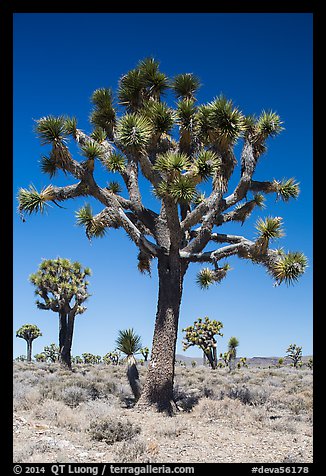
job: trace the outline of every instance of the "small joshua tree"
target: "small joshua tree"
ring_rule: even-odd
[[[55,259],[47,259],[43,260],[35,274],[30,275],[30,281],[35,287],[35,293],[42,299],[36,301],[37,308],[44,310],[51,310],[59,314],[59,338],[60,360],[63,366],[71,369],[71,351],[75,319],[76,315],[81,314],[87,309],[83,305],[89,296],[87,289],[89,283],[85,278],[91,274],[90,268],[83,268],[79,262],[72,262],[68,259],[60,258]]]
[[[300,366],[300,362],[302,362],[302,346],[298,346],[295,344],[290,344],[286,352],[288,354],[286,355],[292,362],[293,367],[296,368],[299,366]]]
[[[107,364],[109,364],[118,365],[120,356],[120,352],[118,352],[115,350],[111,352],[109,352],[103,356],[103,362]]]
[[[60,354],[60,350],[58,346],[54,343],[52,343],[48,346],[45,346],[43,352],[45,355],[47,360],[50,362],[54,363],[59,361]]]
[[[141,353],[144,358],[145,363],[146,362],[148,361],[149,349],[148,347],[145,347],[141,348],[139,352]]]
[[[46,362],[46,355],[43,353],[37,353],[39,354],[35,354],[34,357],[37,362]]]
[[[126,355],[127,357],[127,375],[130,386],[136,400],[137,402],[141,395],[140,386],[139,373],[137,367],[137,363],[135,358],[135,354],[139,353],[142,347],[141,340],[140,336],[136,334],[132,328],[131,329],[119,330],[119,334],[116,342],[117,346],[117,350]]]
[[[308,362],[306,364],[308,368],[312,370],[313,368],[313,358],[309,358]]]
[[[236,357],[236,350],[239,345],[239,342],[237,338],[233,336],[234,337],[230,337],[228,344],[228,350],[229,358],[228,363],[230,372],[234,367],[234,365]]]
[[[284,358],[280,357],[278,360],[277,366],[280,367],[284,364]]]
[[[194,324],[183,329],[186,334],[183,343],[183,349],[184,351],[190,347],[196,345],[201,348],[207,357],[212,369],[216,369],[217,365],[217,343],[214,337],[216,335],[224,336],[220,331],[223,325],[220,321],[210,320],[207,316],[203,319],[199,317],[194,323]]]
[[[239,369],[242,367],[240,366],[245,367],[246,367],[247,369],[248,365],[246,362],[247,358],[245,357],[240,357],[239,361],[237,363],[237,368]]]
[[[31,363],[32,347],[32,342],[37,338],[42,335],[41,331],[40,330],[36,325],[30,324],[26,324],[21,327],[21,328],[17,330],[16,336],[25,340],[27,344],[27,361]]]

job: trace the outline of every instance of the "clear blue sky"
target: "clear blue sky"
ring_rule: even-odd
[[[92,294],[87,304],[88,310],[76,319],[72,353],[76,355],[86,352],[102,355],[113,349],[119,329],[133,327],[142,337],[143,344],[151,347],[157,299],[157,275],[154,267],[151,279],[137,272],[137,250],[122,230],[110,230],[105,238],[88,241],[83,230],[75,225],[74,213],[86,200],[64,202],[65,209],[53,207],[44,215],[31,215],[24,224],[16,213],[18,189],[32,183],[39,189],[50,183],[50,179],[41,173],[39,159],[49,150],[41,146],[33,131],[34,120],[49,114],[77,116],[78,127],[89,133],[91,129],[88,119],[91,109],[90,97],[95,88],[106,87],[116,89],[119,78],[145,57],[154,56],[160,63],[162,71],[171,77],[179,73],[192,72],[200,78],[202,86],[198,94],[198,103],[206,103],[221,93],[229,98],[246,114],[258,114],[264,109],[273,109],[282,117],[285,129],[278,137],[269,141],[267,153],[261,158],[255,174],[257,181],[295,177],[300,183],[301,192],[298,199],[287,204],[275,201],[275,196],[267,196],[267,209],[255,211],[243,226],[232,224],[218,231],[242,234],[250,239],[255,237],[254,223],[259,216],[283,216],[286,236],[274,244],[288,250],[303,250],[309,261],[307,272],[294,287],[273,287],[273,282],[264,269],[236,258],[228,259],[233,269],[222,283],[202,292],[195,284],[195,276],[200,267],[194,264],[186,274],[180,320],[177,353],[182,353],[182,328],[205,314],[224,323],[224,337],[219,339],[219,351],[226,351],[228,338],[234,335],[240,340],[239,356],[283,356],[290,342],[303,346],[304,355],[312,354],[312,50],[312,14],[295,13],[283,14],[158,13],[46,14],[19,13],[14,15],[14,321],[13,335],[14,357],[26,353],[26,342],[15,337],[15,331],[26,322],[40,326],[43,336],[34,341],[33,354],[42,351],[44,346],[58,341],[58,319],[56,313],[38,310],[35,305],[34,289],[27,279],[44,258],[65,257],[79,261],[93,269],[89,289]],[[57,186],[75,182],[61,175],[51,181]],[[100,184],[117,179],[96,173]],[[191,347],[184,355],[201,356],[201,350]],[[155,203],[149,192],[145,196],[150,204]],[[91,202],[96,212],[101,209],[95,202]]]

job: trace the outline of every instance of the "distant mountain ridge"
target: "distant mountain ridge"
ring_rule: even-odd
[[[283,356],[279,357],[271,356],[273,357],[264,357],[256,356],[258,357],[247,358],[247,364],[250,366],[261,366],[266,367],[277,364],[280,358],[284,358],[284,364],[290,364],[291,360]],[[176,354],[176,361],[182,361],[191,366],[191,361],[195,361],[198,366],[203,364],[203,357],[190,357],[180,354]],[[314,356],[308,355],[310,356],[302,356],[302,360],[304,363]],[[239,359],[237,357],[236,361]]]

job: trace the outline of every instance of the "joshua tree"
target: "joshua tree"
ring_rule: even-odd
[[[60,360],[63,366],[71,369],[71,351],[75,318],[75,316],[84,312],[87,308],[82,305],[89,296],[87,290],[88,282],[85,278],[91,274],[89,268],[83,268],[79,262],[72,262],[68,259],[59,258],[55,259],[46,259],[42,261],[37,272],[30,276],[30,281],[36,288],[35,293],[42,299],[36,301],[37,307],[44,310],[51,310],[59,314],[59,342]]]
[[[236,357],[237,347],[239,346],[239,342],[237,338],[233,336],[234,337],[230,337],[228,344],[228,352],[229,356],[228,363],[230,372],[234,366],[235,361]]]
[[[302,360],[302,345],[301,347],[296,345],[297,344],[290,344],[290,345],[286,351],[287,355],[286,355],[292,362],[293,367],[297,368]]]
[[[109,364],[118,365],[120,356],[120,352],[117,352],[115,349],[113,352],[109,352],[103,356],[103,362],[106,362],[104,363]]]
[[[217,344],[216,340],[214,336],[217,335],[224,336],[220,331],[223,325],[220,321],[211,320],[206,316],[203,322],[202,318],[198,318],[194,323],[194,325],[186,327],[183,331],[187,332],[186,333],[183,343],[183,350],[185,350],[192,346],[196,345],[202,349],[208,360],[210,364],[212,369],[216,369],[217,365]]]
[[[60,348],[54,343],[53,343],[48,346],[45,346],[43,352],[45,355],[47,360],[53,363],[58,362],[60,357]]]
[[[137,363],[135,358],[135,354],[139,353],[142,347],[141,340],[140,336],[136,334],[133,329],[128,329],[124,330],[119,330],[119,334],[116,342],[117,350],[126,355],[127,357],[127,374],[128,380],[136,401],[140,398],[141,393],[140,388],[139,373],[137,367]]]
[[[21,328],[17,330],[16,336],[25,340],[27,344],[27,361],[31,363],[32,347],[32,342],[37,338],[42,335],[41,331],[40,330],[36,325],[30,324],[26,324],[21,327]]]
[[[34,357],[37,362],[46,362],[47,358],[45,354],[43,353],[37,353],[39,354],[35,354]]]
[[[246,363],[247,359],[246,357],[240,357],[239,361],[237,363],[237,368],[240,369],[242,365],[243,368],[244,367],[248,367],[248,364]]]
[[[147,362],[149,353],[149,349],[148,347],[145,347],[141,348],[139,352],[141,353],[144,358],[144,361]]]
[[[192,73],[180,74],[170,80],[159,68],[159,62],[148,57],[120,78],[116,99],[111,88],[98,88],[92,95],[93,110],[89,119],[94,129],[89,135],[77,127],[77,118],[47,116],[36,120],[36,131],[43,145],[51,146],[49,155],[42,158],[41,169],[52,178],[61,170],[72,179],[72,184],[60,187],[51,184],[39,191],[33,186],[19,189],[19,211],[22,216],[44,211],[49,203],[57,205],[67,200],[88,196],[100,203],[104,208],[95,215],[88,203],[77,211],[77,223],[85,227],[87,238],[104,237],[108,228],[123,228],[138,249],[138,267],[141,272],[150,274],[152,260],[157,260],[159,286],[157,310],[151,354],[146,381],[140,403],[168,410],[172,408],[175,353],[184,276],[191,263],[206,263],[212,267],[205,267],[198,275],[198,282],[203,289],[222,281],[230,268],[223,260],[233,255],[264,266],[277,285],[294,283],[305,271],[307,260],[301,252],[287,252],[269,247],[271,241],[282,236],[282,218],[268,216],[257,221],[258,236],[254,239],[219,231],[219,227],[230,222],[244,223],[251,213],[264,206],[264,194],[274,193],[284,202],[299,195],[299,186],[294,178],[265,181],[255,179],[254,174],[260,158],[266,152],[268,140],[283,130],[281,118],[274,111],[262,111],[258,116],[246,115],[229,99],[221,95],[202,105],[197,105],[196,92],[200,84],[198,78]],[[119,175],[119,182],[100,184],[93,171],[98,167]],[[68,147],[68,136],[76,141],[84,158],[81,162],[73,157]],[[140,180],[143,191],[146,179],[156,198],[145,203],[140,192]],[[238,167],[234,148],[239,139],[243,144]],[[237,182],[229,180],[238,173]],[[173,103],[169,93],[174,95],[177,102]]]

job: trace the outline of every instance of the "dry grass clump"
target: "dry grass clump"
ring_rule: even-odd
[[[111,445],[116,442],[125,440],[129,440],[141,432],[140,426],[133,424],[130,420],[111,417],[109,418],[107,417],[103,419],[98,418],[91,421],[88,431],[92,439],[99,441],[103,441],[109,445]]]

